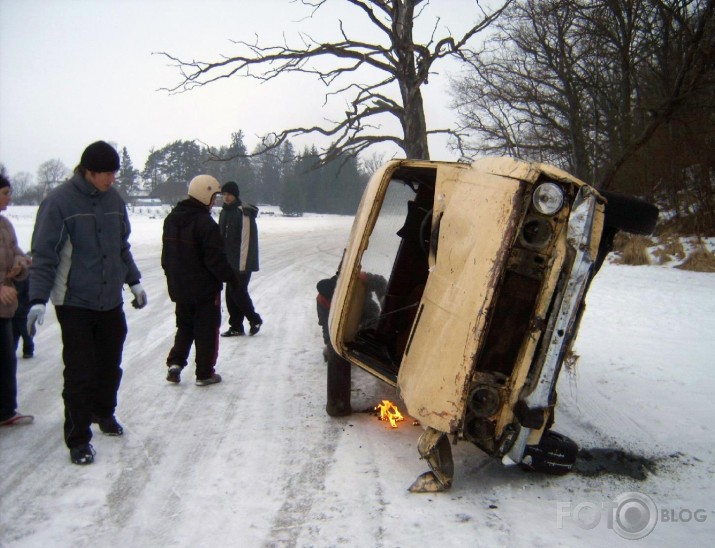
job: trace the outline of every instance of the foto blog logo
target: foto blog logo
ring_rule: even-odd
[[[659,511],[654,501],[647,495],[637,492],[628,492],[620,495],[615,500],[600,503],[588,502],[557,502],[557,528],[562,529],[565,521],[576,524],[579,528],[591,530],[604,521],[606,527],[625,539],[632,540],[642,539],[651,533],[658,523],[675,522],[687,523],[692,521],[702,523],[707,519],[707,511],[703,509],[692,510],[685,508],[677,509],[663,508]]]

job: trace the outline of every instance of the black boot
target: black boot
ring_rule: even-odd
[[[257,313],[253,321],[250,321],[249,336],[252,336],[258,333],[262,324],[263,323],[261,317]]]

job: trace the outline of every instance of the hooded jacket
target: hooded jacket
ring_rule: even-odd
[[[222,288],[222,282],[235,283],[237,278],[226,257],[223,241],[217,224],[211,216],[207,207],[194,199],[190,198],[179,202],[166,218],[164,222],[161,264],[166,276],[170,299],[175,302],[197,304],[215,299]]]
[[[254,272],[259,270],[259,259],[258,236],[256,219],[258,212],[258,208],[251,204],[245,204],[238,200],[230,204],[224,204],[219,217],[219,226],[221,235],[224,240],[227,257],[232,267],[239,272]]]
[[[66,305],[100,311],[111,310],[121,305],[123,284],[133,285],[139,281],[141,276],[132,256],[128,239],[131,231],[128,215],[124,201],[114,187],[102,193],[77,172],[73,177],[50,192],[38,209],[31,245],[32,264],[30,270],[30,303],[46,302],[51,298],[54,305]]]

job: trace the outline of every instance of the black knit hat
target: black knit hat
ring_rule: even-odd
[[[120,160],[117,151],[110,145],[103,141],[98,141],[89,145],[84,151],[81,157],[80,165],[90,171],[99,173],[108,172],[114,172],[119,170],[120,166]]]
[[[238,199],[239,197],[239,189],[237,183],[233,182],[234,181],[229,181],[224,184],[221,188],[221,193],[229,193]]]
[[[11,189],[11,184],[9,179],[4,175],[0,173],[0,189],[6,187],[10,187]]]

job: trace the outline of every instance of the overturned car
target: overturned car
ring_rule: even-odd
[[[437,491],[449,488],[454,478],[450,439],[468,441],[505,463],[558,474],[571,470],[578,450],[574,442],[552,430],[558,376],[577,331],[589,284],[611,248],[618,230],[641,234],[652,233],[659,213],[656,207],[637,199],[597,190],[556,167],[506,158],[486,158],[470,164],[396,159],[379,168],[366,187],[334,285],[330,287],[327,412],[335,416],[350,413],[350,366],[358,366],[396,388],[410,415],[426,427],[417,447],[432,469],[416,479],[411,491]]]

